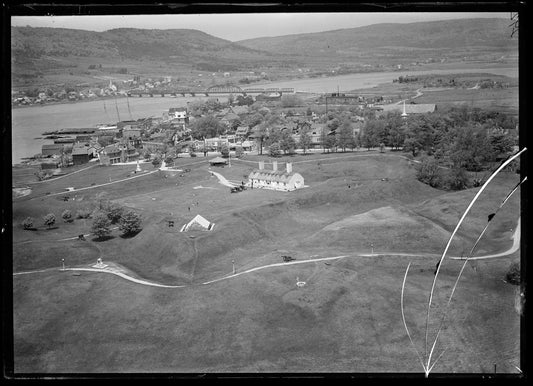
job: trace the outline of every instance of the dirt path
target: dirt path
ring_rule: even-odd
[[[215,175],[218,179],[220,184],[230,187],[233,187],[237,185],[233,184],[230,182],[223,176],[219,173],[211,171],[208,171],[213,175]]]
[[[347,255],[299,260],[290,262],[276,263],[256,267],[202,283],[202,285],[205,285],[236,277],[253,272],[275,267],[319,262],[339,259],[349,257],[364,257],[399,256],[425,257],[432,256],[441,256],[437,254],[424,254],[384,252],[380,253],[374,253]],[[182,288],[189,285],[165,285],[135,278],[126,274],[117,266],[102,268],[67,268],[63,271],[80,271],[101,272],[114,274],[130,281],[140,284],[151,286],[169,288]],[[468,260],[475,260],[495,258],[509,255],[517,251],[520,245],[520,218],[519,218],[513,237],[513,245],[507,250],[500,253],[473,257]],[[54,269],[46,269],[44,270],[32,271],[13,273],[13,276],[34,273],[49,271]],[[464,260],[464,257],[449,257],[450,259],[459,260]]]
[[[50,179],[39,181],[28,182],[28,184],[36,184],[48,182],[52,182],[62,178],[67,177],[80,172],[87,170],[99,165],[100,164],[96,164],[85,168],[83,168],[74,172],[70,173],[51,179]]]

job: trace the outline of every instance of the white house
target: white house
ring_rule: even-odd
[[[278,171],[277,165],[277,161],[273,161],[273,170],[264,170],[264,161],[259,161],[259,169],[255,169],[250,173],[249,178],[248,185],[254,188],[263,188],[281,191],[291,191],[305,187],[304,186],[304,178],[298,173],[292,172],[292,163],[286,163],[286,171]]]

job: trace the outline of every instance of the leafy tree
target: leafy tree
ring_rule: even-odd
[[[256,113],[254,114],[248,115],[244,120],[244,122],[250,129],[254,127],[259,124],[265,120],[265,118],[262,114],[258,113]]]
[[[328,121],[326,125],[329,130],[332,131],[336,131],[339,126],[340,126],[340,122],[338,118],[334,118]]]
[[[71,222],[72,220],[72,212],[70,210],[66,209],[62,212],[62,217],[65,222]]]
[[[451,145],[448,154],[455,168],[460,168],[472,171],[480,171],[485,163],[493,158],[492,148],[485,129],[478,126],[468,125],[469,126],[455,128],[455,139]]]
[[[111,234],[111,222],[108,217],[105,213],[97,213],[93,219],[93,223],[91,228],[91,232],[99,239],[101,239]]]
[[[223,143],[220,150],[222,157],[226,158],[230,156],[230,150],[228,145]]]
[[[54,214],[52,213],[48,213],[50,214],[45,215],[43,219],[45,225],[49,228],[55,224],[56,218]]]
[[[235,131],[238,127],[242,125],[242,121],[240,119],[236,119],[232,121],[230,127],[232,131]]]
[[[327,127],[324,126],[321,130],[320,133],[320,141],[322,145],[323,151],[325,154],[326,150],[326,146],[328,135],[328,131]]]
[[[293,153],[296,146],[296,143],[289,130],[285,130],[281,132],[281,138],[279,142],[280,149],[284,151],[285,154],[289,153],[289,154]]]
[[[116,203],[110,203],[103,208],[102,207],[102,212],[106,215],[111,222],[113,224],[118,223],[120,220],[124,212],[124,208],[118,204]]]
[[[274,157],[278,157],[282,154],[281,153],[280,147],[278,143],[273,143],[269,146],[269,150],[270,156]]]
[[[435,188],[439,186],[440,182],[440,175],[438,162],[431,158],[426,158],[422,160],[422,161],[417,171],[416,176],[418,180]]]
[[[253,131],[259,141],[259,151],[261,156],[263,153],[263,145],[265,141],[268,137],[268,131],[269,133],[268,127],[266,123],[262,123],[254,127]]]
[[[225,132],[227,128],[215,117],[211,115],[208,115],[195,120],[191,126],[191,133],[193,137],[197,139],[217,137],[219,135]]]
[[[32,229],[34,221],[32,217],[27,217],[22,223],[24,229],[27,230]]]
[[[328,150],[328,152],[335,147],[336,143],[336,138],[332,135],[327,135],[326,137],[325,144],[325,148],[329,149]]]
[[[122,217],[119,223],[119,228],[121,232],[125,235],[132,235],[138,233],[141,229],[141,225],[142,221],[140,215],[132,211],[126,211]]]
[[[417,139],[414,137],[407,137],[404,141],[404,143],[403,150],[412,153],[413,157],[416,157],[421,146]]]
[[[489,135],[489,140],[492,150],[492,158],[495,159],[496,157],[505,155],[513,150],[513,145],[514,147],[515,142],[512,137],[500,131],[501,132],[494,132]]]
[[[302,130],[300,134],[299,143],[299,147],[303,149],[304,154],[305,154],[311,143],[311,137],[308,133],[308,130]]]
[[[158,168],[161,164],[162,163],[161,158],[159,155],[157,156],[152,160],[152,165],[155,167],[153,168]]]
[[[241,95],[238,95],[236,98],[237,104],[240,106],[245,105],[249,106],[253,104],[254,102],[253,97],[249,95],[245,96]]]
[[[363,128],[362,141],[363,146],[367,147],[368,150],[379,145],[379,143],[384,141],[386,137],[386,124],[385,120],[368,120]]]
[[[390,114],[387,119],[387,124],[388,132],[387,143],[394,149],[398,149],[402,147],[405,139],[405,135],[406,127],[403,122],[401,116],[398,114]]]
[[[468,177],[464,169],[454,167],[448,172],[446,180],[446,188],[453,190],[461,190],[467,188],[469,182]]]
[[[244,155],[244,151],[242,147],[238,146],[240,147],[236,147],[236,151],[235,151],[237,159],[238,158],[239,158],[243,156]]]
[[[336,138],[338,146],[342,148],[344,153],[346,151],[346,147],[350,146],[350,144],[353,140],[353,130],[351,122],[348,120],[344,120],[337,131],[337,138]]]
[[[235,100],[235,98],[233,94],[230,94],[228,97],[228,104],[229,106],[233,105],[233,104]]]
[[[349,140],[347,144],[348,148],[349,146],[352,151],[359,145],[359,143],[358,136],[355,134],[353,134]]]

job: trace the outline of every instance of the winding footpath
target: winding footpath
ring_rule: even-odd
[[[240,276],[246,274],[270,268],[300,264],[310,263],[314,263],[322,261],[337,260],[342,258],[357,257],[405,256],[420,257],[439,256],[441,255],[427,253],[423,254],[384,252],[378,253],[345,255],[310,259],[279,263],[275,263],[257,267],[201,283],[201,285],[206,285]],[[82,271],[106,273],[113,274],[135,283],[149,286],[165,288],[181,288],[191,286],[194,284],[184,285],[166,285],[136,278],[129,275],[123,270],[115,264],[111,263],[113,265],[102,268],[85,268],[81,267],[77,268],[70,268],[58,269],[61,271]],[[494,258],[506,256],[516,252],[519,248],[520,244],[520,217],[513,235],[513,245],[507,250],[499,253],[468,258],[470,260],[477,260]],[[108,183],[78,189],[75,191],[94,188],[120,182],[147,175],[157,172],[159,170],[155,170],[150,172],[121,180],[115,181]],[[219,173],[211,171],[209,172],[219,180],[219,183],[225,186],[231,187],[236,186]],[[14,276],[51,271],[56,271],[55,267],[46,269],[13,273]],[[448,257],[454,260],[465,260],[465,257]],[[74,240],[78,236],[59,240],[58,241]],[[316,159],[308,161],[299,161],[302,162],[316,162]],[[63,192],[55,194],[65,194]],[[408,157],[401,156],[403,159]]]
[[[434,256],[441,256],[437,254],[429,254],[397,253],[391,252],[385,253],[372,253],[336,256],[293,261],[280,263],[275,263],[257,267],[233,274],[201,283],[201,285],[206,285],[229,279],[235,278],[242,275],[271,268],[301,264],[312,263],[334,260],[345,258],[368,257],[397,256],[425,257]],[[82,271],[106,273],[113,274],[135,283],[150,286],[164,288],[182,288],[192,286],[195,284],[183,285],[166,285],[135,278],[129,275],[117,266],[114,265],[103,268],[71,268],[59,269],[59,271]],[[520,220],[519,218],[513,237],[513,245],[507,250],[501,253],[479,256],[470,258],[469,260],[475,260],[495,258],[509,255],[517,251],[520,245]],[[41,270],[13,273],[13,276],[58,270],[53,268]],[[464,257],[448,257],[454,260],[464,260]]]

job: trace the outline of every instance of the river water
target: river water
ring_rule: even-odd
[[[115,123],[119,120],[136,119],[152,116],[159,117],[171,107],[186,107],[188,102],[206,99],[205,97],[168,97],[118,98],[114,99],[50,105],[35,106],[12,109],[12,164],[19,163],[23,157],[29,157],[41,152],[41,145],[54,141],[40,138],[43,132],[64,128],[93,127],[100,123]],[[379,84],[388,83],[402,75],[448,74],[457,73],[489,73],[514,77],[518,77],[518,67],[494,68],[445,69],[435,70],[405,71],[353,74],[322,78],[303,79],[273,82],[256,87],[293,88],[297,91],[317,93],[334,92],[338,89],[342,92],[356,89],[371,88]],[[224,102],[224,96],[218,99]]]

